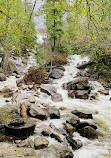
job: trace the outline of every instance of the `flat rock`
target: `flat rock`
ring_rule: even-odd
[[[92,114],[85,113],[77,110],[73,110],[71,113],[79,117],[80,118],[88,119],[92,119],[92,117],[93,119]]]
[[[54,87],[50,85],[41,85],[40,88],[41,92],[43,92],[49,95],[53,95],[57,93],[57,89]]]
[[[34,143],[35,149],[39,150],[42,149],[43,149],[48,147],[49,141],[45,138],[41,137],[37,137],[34,139]]]
[[[51,97],[52,101],[56,102],[60,102],[63,101],[62,95],[58,93],[51,95]]]
[[[47,119],[47,115],[44,109],[41,108],[34,104],[32,106],[31,104],[29,111],[29,115],[32,117],[37,118],[41,120],[46,120]]]
[[[53,69],[49,76],[50,78],[57,79],[62,78],[62,77],[64,74],[62,70],[58,69]]]
[[[100,90],[97,91],[101,94],[108,95],[109,95],[109,90],[100,89]]]
[[[75,98],[84,99],[88,99],[89,97],[89,91],[87,90],[77,90],[75,93]]]
[[[70,118],[72,119],[66,120],[66,124],[67,123],[71,124],[74,128],[75,127],[80,123],[79,117],[75,115]]]
[[[94,139],[98,138],[98,137],[97,133],[95,129],[89,126],[86,126],[77,131],[81,134],[80,135],[89,139]]]

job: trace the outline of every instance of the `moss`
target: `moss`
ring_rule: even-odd
[[[16,68],[15,63],[13,61],[9,61],[9,65],[10,65],[15,68]]]

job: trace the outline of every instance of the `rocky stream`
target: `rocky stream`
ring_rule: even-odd
[[[110,115],[111,111],[111,93],[110,89],[104,87],[97,81],[92,81],[90,74],[87,73],[87,69],[80,70],[79,67],[89,62],[89,57],[82,57],[79,55],[68,56],[68,64],[64,66],[59,66],[53,67],[52,71],[48,80],[46,83],[40,85],[32,83],[27,83],[22,82],[23,75],[32,64],[36,65],[36,61],[30,56],[28,62],[27,67],[21,59],[14,59],[20,73],[20,75],[13,73],[13,76],[6,77],[0,74],[0,131],[0,157],[7,158],[19,158],[17,157],[26,158],[68,158],[111,158],[111,119]],[[21,116],[26,118],[21,118],[20,114]]]

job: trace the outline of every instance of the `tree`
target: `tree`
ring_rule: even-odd
[[[20,53],[23,49],[30,48],[30,49],[34,47],[35,42],[36,38],[35,33],[34,24],[31,18],[29,23],[30,12],[31,10],[31,5],[29,5],[25,3],[21,0],[1,0],[0,3],[0,20],[1,18],[0,25],[0,29],[1,27],[0,34],[0,49],[1,47],[4,51],[4,56],[2,62],[2,68],[7,71],[8,70],[9,60],[10,53],[14,51],[18,52],[20,55]],[[26,7],[28,8],[27,10],[26,12]]]

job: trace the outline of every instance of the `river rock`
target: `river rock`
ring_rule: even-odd
[[[82,122],[80,122],[76,127],[77,131],[78,130],[84,127],[89,126],[96,130],[97,128],[97,126],[95,124],[84,121]]]
[[[71,150],[66,146],[61,144],[53,144],[55,145],[51,145],[50,147],[56,150],[58,154],[60,157],[61,158],[73,158],[73,154]]]
[[[60,102],[63,101],[62,95],[58,93],[51,95],[51,97],[52,101],[56,102]]]
[[[49,143],[49,141],[45,138],[41,137],[37,137],[34,139],[34,143],[35,149],[39,150],[45,148],[47,148]]]
[[[38,127],[41,131],[42,135],[46,136],[50,136],[52,133],[52,131],[50,127],[46,125],[42,125]]]
[[[51,119],[59,119],[60,117],[60,113],[59,109],[58,109],[54,107],[51,107],[47,108],[48,113]]]
[[[66,138],[68,142],[71,146],[73,150],[74,150],[78,149],[82,147],[82,143],[81,140],[77,139],[75,140],[70,136],[66,136]]]
[[[29,115],[32,117],[37,118],[41,120],[46,120],[47,119],[47,115],[44,109],[41,108],[34,104],[33,103],[30,107],[29,111]]]
[[[53,132],[50,136],[52,137],[50,138],[53,138],[59,142],[61,142],[59,143],[63,142],[59,135],[58,135],[54,133]]]
[[[100,89],[100,90],[97,91],[101,94],[108,95],[109,95],[109,90]]]
[[[75,92],[77,91],[73,90],[69,90],[68,93],[68,97],[73,98],[75,98]]]
[[[63,127],[71,136],[73,134],[76,129],[70,124],[68,123],[63,123]]]
[[[85,113],[77,110],[74,110],[70,113],[74,113],[73,114],[78,116],[80,118],[89,119],[93,119],[92,114]]]
[[[65,71],[65,70],[64,66],[60,65],[55,65],[57,66],[53,66],[52,69],[59,69],[63,71]]]
[[[81,134],[80,135],[89,139],[94,139],[98,138],[98,137],[97,133],[95,129],[89,126],[86,126],[82,128],[77,131]]]
[[[72,119],[66,120],[66,124],[67,123],[71,124],[74,128],[75,127],[80,123],[79,117],[75,115],[70,118]]]
[[[88,99],[89,97],[89,91],[87,90],[77,90],[75,93],[75,97],[81,99]]]
[[[49,95],[53,95],[57,93],[57,89],[54,87],[50,85],[41,85],[40,88],[41,92],[43,92]]]
[[[50,78],[57,79],[62,78],[62,77],[64,74],[62,70],[58,69],[53,69],[49,76]]]
[[[4,88],[0,90],[0,93],[9,93],[13,92],[10,88],[4,87]]]
[[[6,81],[6,76],[2,73],[0,73],[0,81]]]

